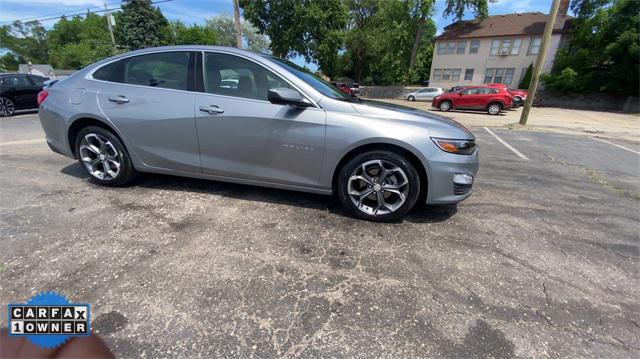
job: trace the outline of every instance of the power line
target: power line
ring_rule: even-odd
[[[24,18],[11,21],[11,22],[16,21],[26,22],[29,21],[35,21],[39,19],[40,18],[56,16],[65,16],[67,12],[54,12],[56,13],[51,13],[47,14]],[[69,10],[67,11],[76,12],[81,12],[86,13],[87,11],[92,12],[93,9],[101,9],[101,7],[90,7],[88,8],[78,8],[73,10]],[[111,4],[108,6],[114,6],[117,4]]]
[[[38,18],[34,17],[32,20],[28,20],[29,22],[34,21],[42,22],[60,19],[63,17],[71,17],[87,15],[89,13],[100,13],[112,11],[118,11],[122,8],[118,7],[111,7],[113,8],[100,9],[94,10],[88,9],[81,11],[75,11],[75,13],[65,13],[58,16]],[[151,2],[151,6],[152,5],[169,2],[175,0],[157,0]],[[12,23],[15,21],[25,21],[23,20],[13,20],[8,23]],[[47,16],[46,14],[42,16]]]

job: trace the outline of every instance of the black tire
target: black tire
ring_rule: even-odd
[[[491,115],[498,115],[502,111],[503,107],[501,103],[497,102],[492,102],[494,103],[490,103],[487,107],[487,112]]]
[[[88,175],[92,182],[100,185],[112,187],[118,187],[125,186],[135,179],[138,174],[134,168],[130,157],[126,149],[120,140],[110,131],[104,128],[95,126],[88,126],[79,131],[75,139],[75,147],[78,160]],[[100,153],[104,153],[105,159],[108,160],[112,159],[118,161],[120,166],[115,177],[105,174],[110,171],[98,170],[104,166],[105,161],[100,161],[100,156],[91,151],[80,149],[86,136],[92,139],[101,140],[105,143],[104,150],[102,144],[99,145]],[[96,171],[90,173],[87,162],[83,161],[83,157],[91,156],[92,154],[96,155],[95,161],[100,163],[95,164]],[[108,165],[111,171],[116,168],[112,162]],[[103,172],[104,179],[99,177],[96,173]]]
[[[409,96],[408,99],[408,101],[412,102],[415,101],[415,97],[413,96]]]
[[[452,105],[451,101],[445,100],[439,103],[438,107],[441,111],[445,112],[449,111],[452,107]]]
[[[340,169],[336,183],[336,192],[340,201],[350,214],[357,218],[379,222],[390,222],[397,221],[404,217],[414,206],[419,198],[421,185],[419,176],[415,168],[408,159],[398,153],[384,150],[375,150],[358,155],[349,161]],[[385,194],[384,186],[380,193],[383,197],[387,196],[384,202],[397,200],[397,208],[387,213],[367,213],[356,205],[349,194],[349,179],[366,163],[381,161],[387,165],[390,164],[399,168],[406,177],[408,184],[402,187],[407,192],[404,196],[404,203],[400,202],[401,197],[396,194],[389,191]],[[393,180],[392,176],[401,177],[401,173],[399,172],[390,172],[388,179]],[[378,191],[369,195],[376,199],[378,194]],[[371,201],[369,196],[360,201]],[[369,207],[366,205],[362,206],[373,210],[373,207]],[[380,172],[373,177],[376,179]],[[383,208],[384,212],[389,208]],[[388,184],[399,184],[398,182]]]
[[[6,97],[0,97],[0,117],[7,117],[12,116],[15,112],[15,106],[14,102],[10,99]]]

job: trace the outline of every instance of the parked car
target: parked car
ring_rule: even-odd
[[[431,87],[423,88],[413,92],[409,93],[406,97],[408,101],[427,100],[432,100],[434,97],[444,93],[443,88]]]
[[[331,82],[331,84],[338,88],[341,91],[346,94],[353,96],[358,96],[360,93],[359,84],[357,83],[347,83],[335,82]]]
[[[507,89],[506,90],[513,96],[514,102],[514,106],[512,107],[516,108],[522,105],[523,105],[524,101],[526,101],[528,93],[528,91],[524,90],[514,89],[510,89],[507,85],[499,83],[491,83],[486,86],[501,88]]]
[[[435,204],[456,203],[472,194],[472,186],[480,163],[474,135],[459,123],[445,117],[408,107],[363,100],[346,95],[324,80],[288,61],[272,56],[232,48],[207,46],[175,46],[140,50],[118,55],[88,66],[61,82],[55,83],[41,92],[39,117],[48,143],[53,151],[77,159],[92,181],[104,186],[123,186],[132,182],[138,172],[159,173],[318,193],[328,195],[335,194],[347,210],[356,217],[377,221],[399,220],[418,202]],[[224,87],[225,78],[232,76],[239,79],[237,89]]]
[[[453,93],[446,93],[436,97],[432,102],[432,106],[438,108],[442,111],[448,111],[452,109],[471,110],[483,110],[492,115],[497,115],[503,110],[508,109],[512,107],[513,98],[507,90],[502,88],[483,86],[475,86],[471,87],[466,87]]]
[[[13,73],[0,74],[0,117],[11,116],[18,110],[34,109],[37,108],[37,95],[43,88],[45,81],[49,80],[48,78],[34,75]]]

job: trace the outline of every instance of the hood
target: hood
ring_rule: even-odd
[[[352,103],[355,110],[361,115],[371,117],[386,119],[392,121],[406,121],[421,125],[429,130],[431,136],[436,137],[463,139],[473,139],[475,138],[469,130],[461,124],[447,117],[437,114],[405,106],[380,101],[364,100]]]

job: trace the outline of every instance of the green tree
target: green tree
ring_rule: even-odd
[[[23,23],[19,21],[15,21],[10,25],[4,25],[0,27],[0,44],[5,48],[11,50],[22,62],[30,61],[35,64],[40,63],[49,63],[49,55],[47,43],[47,33],[44,27],[37,21],[32,21]]]
[[[216,34],[213,29],[207,26],[202,26],[195,24],[188,26],[180,21],[175,21],[170,23],[171,30],[175,45],[216,45],[217,41]]]
[[[169,44],[171,43],[170,30],[169,23],[158,7],[153,7],[150,0],[129,0],[123,3],[121,12],[117,18],[116,32],[118,36],[118,43],[127,47],[132,50]]]
[[[519,84],[518,88],[521,89],[528,89],[529,87],[532,76],[533,68],[533,64],[530,64],[527,68],[527,69],[522,79]]]
[[[445,17],[454,16],[457,20],[461,20],[467,8],[471,9],[474,13],[476,17],[483,18],[488,16],[488,4],[489,2],[493,3],[497,0],[446,0],[446,4],[445,9],[443,14]]]
[[[206,20],[206,26],[212,30],[216,35],[216,45],[236,47],[236,32],[234,20],[231,16],[225,15],[218,15]],[[265,36],[259,33],[257,29],[249,23],[245,21],[241,21],[241,27],[243,36],[243,40],[247,45],[248,49],[257,52],[267,52],[269,48],[269,39]]]
[[[640,2],[635,0],[574,0],[571,7],[579,16],[572,22],[572,29],[566,46],[558,51],[551,74],[544,77],[545,86],[557,91],[601,92],[614,94],[639,96],[640,88],[639,74],[640,52],[639,36],[640,18]],[[567,68],[578,74],[569,86],[553,86],[567,81]]]
[[[10,52],[6,52],[4,55],[0,56],[0,72],[17,71],[19,66],[19,60],[14,54]]]
[[[260,33],[268,35],[271,41],[271,50],[276,56],[287,57],[298,55],[303,56],[307,62],[314,62],[318,64],[323,73],[331,77],[337,75],[338,65],[338,51],[342,47],[348,19],[348,10],[342,0],[257,0],[253,1],[245,0],[240,4],[244,12],[244,17],[256,27]]]
[[[48,44],[50,52],[50,62],[55,68],[76,69],[80,68],[114,54],[114,49],[109,35],[106,17],[93,14],[89,14],[83,18],[78,15],[69,20],[63,17],[58,21],[48,33]]]

